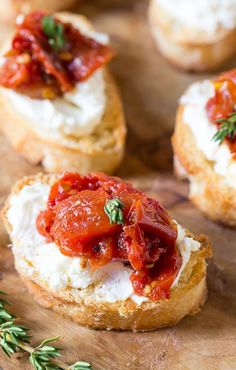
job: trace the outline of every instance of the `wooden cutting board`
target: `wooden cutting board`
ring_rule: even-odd
[[[236,368],[236,231],[225,228],[208,220],[187,201],[187,184],[178,182],[172,174],[172,156],[170,142],[170,137],[173,130],[175,112],[178,98],[186,87],[199,77],[185,74],[173,69],[156,51],[149,32],[146,16],[147,4],[145,0],[135,1],[113,0],[94,1],[88,0],[77,9],[92,18],[98,29],[109,33],[118,53],[117,57],[112,64],[112,69],[121,89],[129,131],[126,156],[118,175],[130,179],[138,186],[160,200],[178,221],[195,232],[208,234],[214,245],[214,258],[209,267],[209,298],[202,312],[193,317],[186,317],[176,327],[149,333],[141,333],[94,331],[79,326],[37,305],[26,291],[14,269],[11,251],[7,246],[9,241],[1,223],[0,228],[0,289],[8,292],[12,308],[25,324],[32,329],[34,345],[44,338],[55,335],[61,335],[60,346],[64,348],[64,359],[70,364],[80,358],[92,363],[95,370],[118,370],[133,369],[152,370],[156,369],[197,370],[232,370]],[[0,199],[2,205],[13,183],[22,176],[38,172],[41,167],[32,167],[16,155],[2,135],[0,138],[0,166],[1,170]],[[31,369],[24,355],[18,354],[10,361],[4,354],[0,353],[0,366],[5,370]]]

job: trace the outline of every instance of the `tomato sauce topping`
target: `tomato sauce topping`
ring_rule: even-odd
[[[153,300],[169,298],[171,286],[183,261],[176,246],[177,232],[177,227],[157,200],[150,198],[142,192],[118,178],[109,176],[99,173],[93,173],[87,176],[81,176],[76,173],[67,173],[51,187],[46,209],[38,214],[36,224],[38,232],[45,237],[47,242],[55,242],[62,253],[68,256],[84,257],[94,269],[114,260],[120,260],[132,267],[133,271],[130,278],[135,294],[146,296]]]
[[[0,85],[7,88],[13,89],[34,98],[43,99],[43,98],[52,99],[72,90],[77,82],[84,81],[100,67],[109,62],[114,55],[114,51],[110,46],[102,44],[89,37],[82,34],[78,29],[73,27],[72,24],[62,22],[55,17],[46,14],[42,12],[34,12],[25,16],[22,23],[17,25],[17,30],[12,41],[12,47],[5,55],[5,61],[0,70]]]
[[[206,108],[208,116],[211,121],[216,124],[219,130],[221,129],[223,124],[236,112],[236,68],[220,75],[214,82],[215,92],[214,96],[208,100]],[[232,153],[236,154],[236,135],[234,134],[229,135],[224,136],[228,143]],[[235,131],[236,133],[236,126]]]

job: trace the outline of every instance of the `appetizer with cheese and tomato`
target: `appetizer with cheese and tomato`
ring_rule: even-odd
[[[92,173],[84,177],[76,173],[66,173],[62,176],[40,174],[33,177],[27,177],[16,184],[4,207],[3,214],[5,225],[10,235],[16,268],[27,287],[41,305],[51,309],[73,320],[79,324],[99,329],[150,330],[175,324],[186,315],[197,313],[205,302],[207,290],[206,285],[206,258],[211,255],[211,247],[206,237],[193,235],[174,221],[156,199],[150,198],[146,194],[120,179],[100,173]]]
[[[232,226],[236,226],[236,109],[236,69],[224,73],[214,80],[206,80],[194,83],[189,88],[181,98],[177,115],[175,131],[173,138],[173,145],[175,156],[175,167],[177,175],[188,178],[190,183],[190,197],[194,204],[213,220],[219,221]]]
[[[79,0],[22,0],[0,0],[0,18],[4,21],[9,21],[14,20],[17,15],[23,13],[28,13],[39,9],[52,12],[53,11],[62,10],[70,7]]]
[[[27,15],[18,17],[17,29],[10,43],[5,46],[0,68],[0,98],[1,128],[15,149],[33,164],[41,163],[47,172],[62,172],[66,170],[85,172],[97,170],[111,173],[120,163],[123,156],[126,132],[122,107],[115,83],[105,65],[114,57],[114,51],[108,44],[108,39],[107,35],[96,33],[85,17],[66,13],[60,13],[53,15],[40,12],[35,12]]]
[[[198,0],[194,1],[188,0],[151,0],[149,11],[149,22],[153,36],[161,53],[172,63],[181,68],[190,71],[204,71],[217,69],[236,54],[236,0]]]

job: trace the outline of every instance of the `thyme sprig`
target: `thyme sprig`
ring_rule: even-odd
[[[59,339],[59,337],[54,337],[43,340],[38,346],[34,348],[29,345],[30,337],[28,333],[29,329],[16,323],[16,318],[7,310],[6,305],[8,304],[6,300],[0,297],[0,346],[7,356],[11,357],[15,353],[19,351],[23,351],[29,354],[29,361],[35,370],[91,370],[92,368],[89,363],[82,361],[78,361],[72,365],[68,365],[58,359],[61,356],[60,349],[49,344]],[[4,292],[0,291],[1,296],[7,295]]]
[[[235,138],[236,134],[236,112],[233,112],[226,118],[216,120],[216,123],[219,123],[220,125],[218,130],[213,137],[212,140],[219,143],[220,145],[228,136],[228,138],[233,140]]]
[[[117,198],[113,198],[115,199],[109,199],[106,203],[104,209],[105,212],[109,218],[111,224],[123,224],[124,222],[123,210],[125,207],[125,205]]]
[[[64,25],[56,21],[54,17],[50,15],[45,15],[42,20],[42,27],[44,34],[48,37],[48,41],[49,43],[52,47],[53,48],[58,51],[62,49],[65,45],[66,41],[64,33]]]

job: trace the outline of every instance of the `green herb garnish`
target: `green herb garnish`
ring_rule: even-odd
[[[43,17],[42,22],[42,26],[44,34],[49,38],[48,42],[52,47],[53,48],[58,51],[62,49],[65,45],[66,41],[64,33],[64,27],[61,23],[57,23],[57,22],[54,17],[50,15],[47,15]]]
[[[125,206],[118,198],[114,198],[107,201],[105,206],[104,209],[105,212],[109,218],[111,224],[117,223],[118,224],[123,224],[124,222],[123,212],[122,211],[125,207]]]
[[[28,334],[29,329],[16,323],[16,319],[6,308],[7,303],[4,299],[0,299],[0,346],[5,353],[10,357],[13,354],[19,351],[23,351],[29,354],[29,361],[35,370],[91,370],[92,368],[90,364],[83,361],[79,361],[70,366],[57,359],[61,356],[59,348],[49,345],[51,343],[59,339],[59,337],[54,337],[44,340],[41,344],[34,348],[29,345],[30,336]],[[4,295],[6,294],[0,290],[0,295]]]
[[[235,138],[236,132],[236,112],[234,112],[230,114],[229,113],[228,118],[219,119],[214,122],[219,123],[220,123],[219,129],[213,137],[212,140],[220,143],[218,144],[221,144],[226,138],[227,137],[232,140]]]

